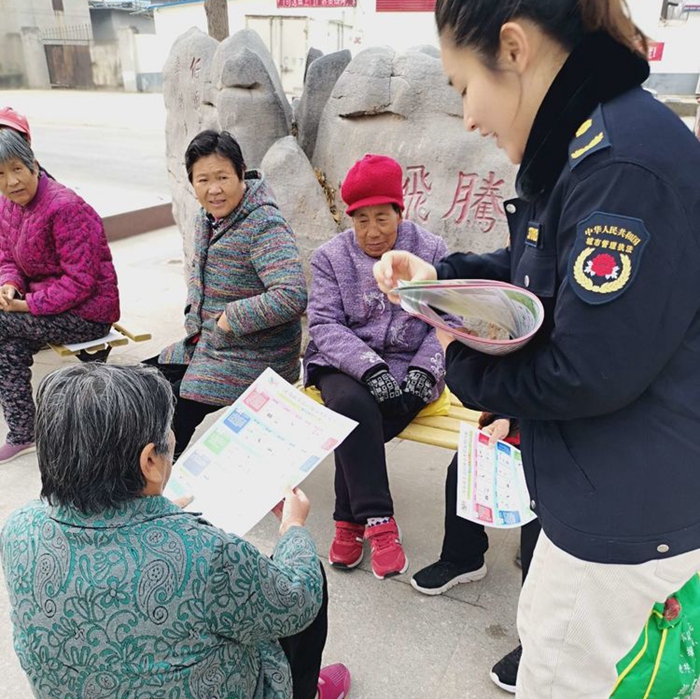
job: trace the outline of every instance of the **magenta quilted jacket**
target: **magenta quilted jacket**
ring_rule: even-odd
[[[86,202],[73,191],[42,174],[34,200],[24,207],[0,197],[0,284],[13,284],[25,295],[31,313],[38,316],[53,315],[69,311],[87,320],[112,323],[120,318],[119,299],[116,274],[100,217]]]

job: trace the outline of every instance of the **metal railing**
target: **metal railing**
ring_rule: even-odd
[[[69,25],[52,27],[42,31],[42,40],[44,44],[89,44],[93,41],[92,28],[90,24],[82,24],[78,25]]]
[[[88,0],[89,9],[113,9],[130,10],[134,12],[142,11],[148,9],[151,3],[151,0]]]

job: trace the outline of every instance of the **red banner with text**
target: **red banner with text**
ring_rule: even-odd
[[[341,8],[356,7],[357,3],[357,0],[277,0],[277,8],[287,9],[294,8]]]
[[[435,4],[436,0],[376,0],[376,12],[433,12],[435,8]]]

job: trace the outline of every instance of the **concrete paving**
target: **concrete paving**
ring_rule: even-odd
[[[493,663],[517,644],[514,622],[521,575],[513,561],[517,546],[517,531],[494,534],[487,558],[490,574],[481,582],[459,586],[442,597],[430,598],[415,592],[409,585],[410,573],[435,560],[439,552],[442,533],[444,473],[452,454],[445,450],[394,439],[387,447],[392,490],[411,565],[407,574],[380,583],[371,573],[368,558],[351,574],[328,569],[330,593],[330,626],[325,662],[344,661],[355,677],[350,699],[422,699],[429,696],[444,699],[495,699],[508,696],[491,683],[487,673]],[[112,244],[119,276],[124,322],[152,330],[153,341],[113,349],[111,363],[131,364],[153,355],[164,345],[180,337],[185,296],[180,235],[174,227]],[[328,459],[303,485],[313,504],[308,525],[325,560],[332,535],[333,463]],[[38,496],[39,477],[35,455],[29,455],[0,468],[0,527],[12,510]],[[1,696],[16,699],[31,699],[31,691],[12,649],[9,607],[4,582],[0,582],[0,658]],[[248,539],[269,553],[276,539],[276,522],[270,515],[251,532]],[[50,350],[36,355],[34,382],[66,362]],[[200,429],[199,435],[216,417],[211,415]],[[0,422],[0,439],[4,440],[6,429]]]
[[[170,202],[165,152],[165,109],[162,94],[138,94],[70,90],[0,90],[0,106],[11,106],[28,117],[32,131],[32,144],[39,161],[56,179],[75,190],[104,217]]]

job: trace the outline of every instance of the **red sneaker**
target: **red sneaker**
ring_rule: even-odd
[[[336,521],[335,526],[335,536],[330,548],[329,557],[330,564],[339,568],[351,569],[359,565],[363,558],[363,546],[364,542],[363,537],[365,529],[364,525],[340,521]]]
[[[408,560],[401,545],[401,537],[398,526],[393,516],[389,522],[365,528],[365,538],[370,541],[372,570],[376,578],[381,580],[387,577],[395,576],[405,572],[408,567]]]
[[[326,667],[321,670],[319,674],[318,687],[318,699],[345,699],[348,695],[350,689],[351,681],[350,673],[347,667],[341,663],[337,663]]]

